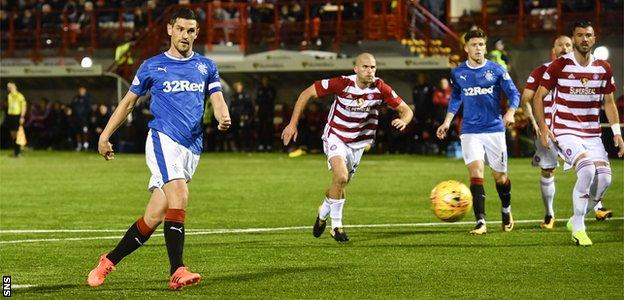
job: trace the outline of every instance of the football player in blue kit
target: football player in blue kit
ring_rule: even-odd
[[[114,159],[114,151],[109,139],[131,112],[140,96],[151,93],[150,111],[155,118],[148,124],[149,130],[145,148],[147,164],[152,174],[148,186],[151,196],[144,214],[128,230],[115,248],[101,256],[98,264],[88,275],[88,284],[93,287],[102,285],[106,277],[122,259],[144,244],[160,223],[164,221],[164,235],[171,268],[169,285],[170,289],[179,289],[185,286],[198,283],[201,279],[200,274],[189,271],[182,261],[185,234],[184,225],[189,193],[187,185],[196,169],[202,149],[202,129],[201,124],[204,111],[205,98],[209,97],[217,120],[219,130],[227,130],[231,123],[228,109],[223,96],[217,67],[213,61],[193,51],[193,43],[199,32],[197,19],[193,11],[183,7],[172,15],[166,29],[171,38],[171,46],[167,51],[145,60],[137,72],[129,91],[120,102],[100,136],[98,144],[98,152],[107,160]]]
[[[465,36],[465,50],[468,55],[467,61],[451,71],[451,81],[453,88],[448,110],[444,121],[437,130],[437,138],[444,139],[454,116],[463,104],[463,118],[460,138],[464,161],[467,166],[470,176],[470,189],[473,196],[473,207],[476,220],[476,226],[470,233],[476,235],[481,235],[487,233],[485,215],[484,164],[488,164],[492,170],[492,174],[496,183],[496,188],[502,204],[502,229],[507,232],[512,230],[514,224],[511,212],[511,183],[507,174],[507,152],[505,136],[505,127],[514,124],[514,114],[519,104],[519,93],[506,70],[498,64],[485,59],[487,36],[480,28],[469,32]],[[501,117],[500,93],[503,89],[509,100],[509,106],[505,114]]]

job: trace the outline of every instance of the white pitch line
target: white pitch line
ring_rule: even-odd
[[[12,233],[13,234],[20,234],[43,233],[87,233],[108,232],[124,232],[128,230],[126,229],[70,229],[51,229],[33,230],[29,230],[0,230],[0,234]]]
[[[126,232],[128,229],[23,229],[21,230],[0,230],[0,234],[25,234],[48,233],[96,233],[119,232]],[[311,226],[295,226],[293,227],[280,227],[258,228],[226,229],[186,229],[186,233],[195,232],[200,232],[204,234],[215,234],[238,233],[249,233],[277,231],[306,229]],[[464,221],[462,222],[445,223],[443,222],[414,223],[377,224],[363,224],[347,225],[344,227],[359,228],[393,227],[429,227],[474,224],[474,221]],[[532,220],[516,220],[515,223],[529,223],[542,222],[541,218]],[[609,219],[616,220],[624,220],[624,217],[615,217]],[[490,221],[487,223],[499,224],[502,222],[500,221]],[[567,221],[567,219],[560,219],[555,222],[560,222]],[[594,218],[586,218],[587,221],[591,221]]]
[[[224,234],[249,233],[274,232],[283,231],[309,229],[311,226],[294,226],[291,227],[255,228],[229,229],[190,229],[186,231],[186,235],[201,235]],[[471,221],[466,221],[462,222],[446,223],[441,222],[429,223],[408,223],[386,224],[359,224],[344,226],[348,228],[381,228],[404,227],[435,227],[459,225],[469,225],[475,223]],[[72,241],[94,240],[103,239],[118,239],[122,236],[100,236],[96,237],[57,238],[31,239],[27,239],[0,241],[0,244],[10,244],[24,243],[47,242]],[[113,230],[106,229],[97,231],[89,230],[82,231],[80,230],[62,230],[0,230],[0,233],[39,233],[43,232],[48,233],[64,233],[87,232],[123,232],[126,230]],[[514,220],[518,224],[543,222],[537,218],[536,220]],[[610,220],[624,220],[624,217],[615,217]],[[500,224],[502,221],[491,221],[490,224]],[[163,234],[157,234],[152,237],[163,237]],[[556,220],[556,222],[564,222],[565,220]],[[594,220],[591,218],[586,218],[587,221]]]
[[[21,289],[35,287],[38,285],[26,284],[13,284],[12,283],[11,288],[17,289]]]

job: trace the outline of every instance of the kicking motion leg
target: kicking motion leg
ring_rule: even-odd
[[[150,199],[146,208],[144,216],[140,218],[134,223],[130,227],[114,249],[109,253],[101,255],[98,265],[88,274],[88,284],[93,287],[97,287],[103,284],[106,277],[122,259],[130,254],[147,242],[153,232],[163,220],[167,206],[167,200],[161,189],[155,188],[152,192]]]

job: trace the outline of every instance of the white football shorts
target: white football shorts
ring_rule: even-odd
[[[348,146],[341,140],[333,134],[329,134],[329,137],[323,139],[323,145],[324,151],[327,157],[328,170],[331,170],[330,158],[337,156],[340,156],[344,158],[346,163],[348,172],[349,180],[353,177],[359,164],[365,148],[354,149]]]
[[[474,133],[462,134],[460,137],[464,161],[466,165],[474,161],[480,160],[483,161],[495,171],[503,173],[507,172],[507,150],[504,132],[497,132],[493,133]]]
[[[552,141],[549,140],[549,144],[550,148],[546,148],[542,145],[539,136],[534,139],[535,148],[536,150],[532,162],[533,166],[539,167],[542,169],[553,169],[559,166],[558,156],[557,149]]]
[[[150,129],[147,138],[145,147],[146,157],[146,162],[152,174],[147,189],[151,191],[155,188],[161,188],[166,183],[175,179],[184,179],[189,183],[195,171],[199,161],[200,156],[194,153],[189,149],[179,144],[163,133]]]
[[[564,170],[570,169],[581,154],[587,152],[591,161],[600,161],[609,162],[607,153],[600,137],[596,137],[584,138],[573,135],[563,135],[557,137],[558,150],[564,159],[565,163],[564,166]]]

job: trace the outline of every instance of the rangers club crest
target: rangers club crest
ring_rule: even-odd
[[[207,66],[203,63],[197,63],[196,66],[199,71],[202,75],[207,75],[208,73]]]
[[[484,74],[484,76],[486,79],[486,80],[490,81],[494,81],[494,75],[492,71],[491,70],[487,70]]]

